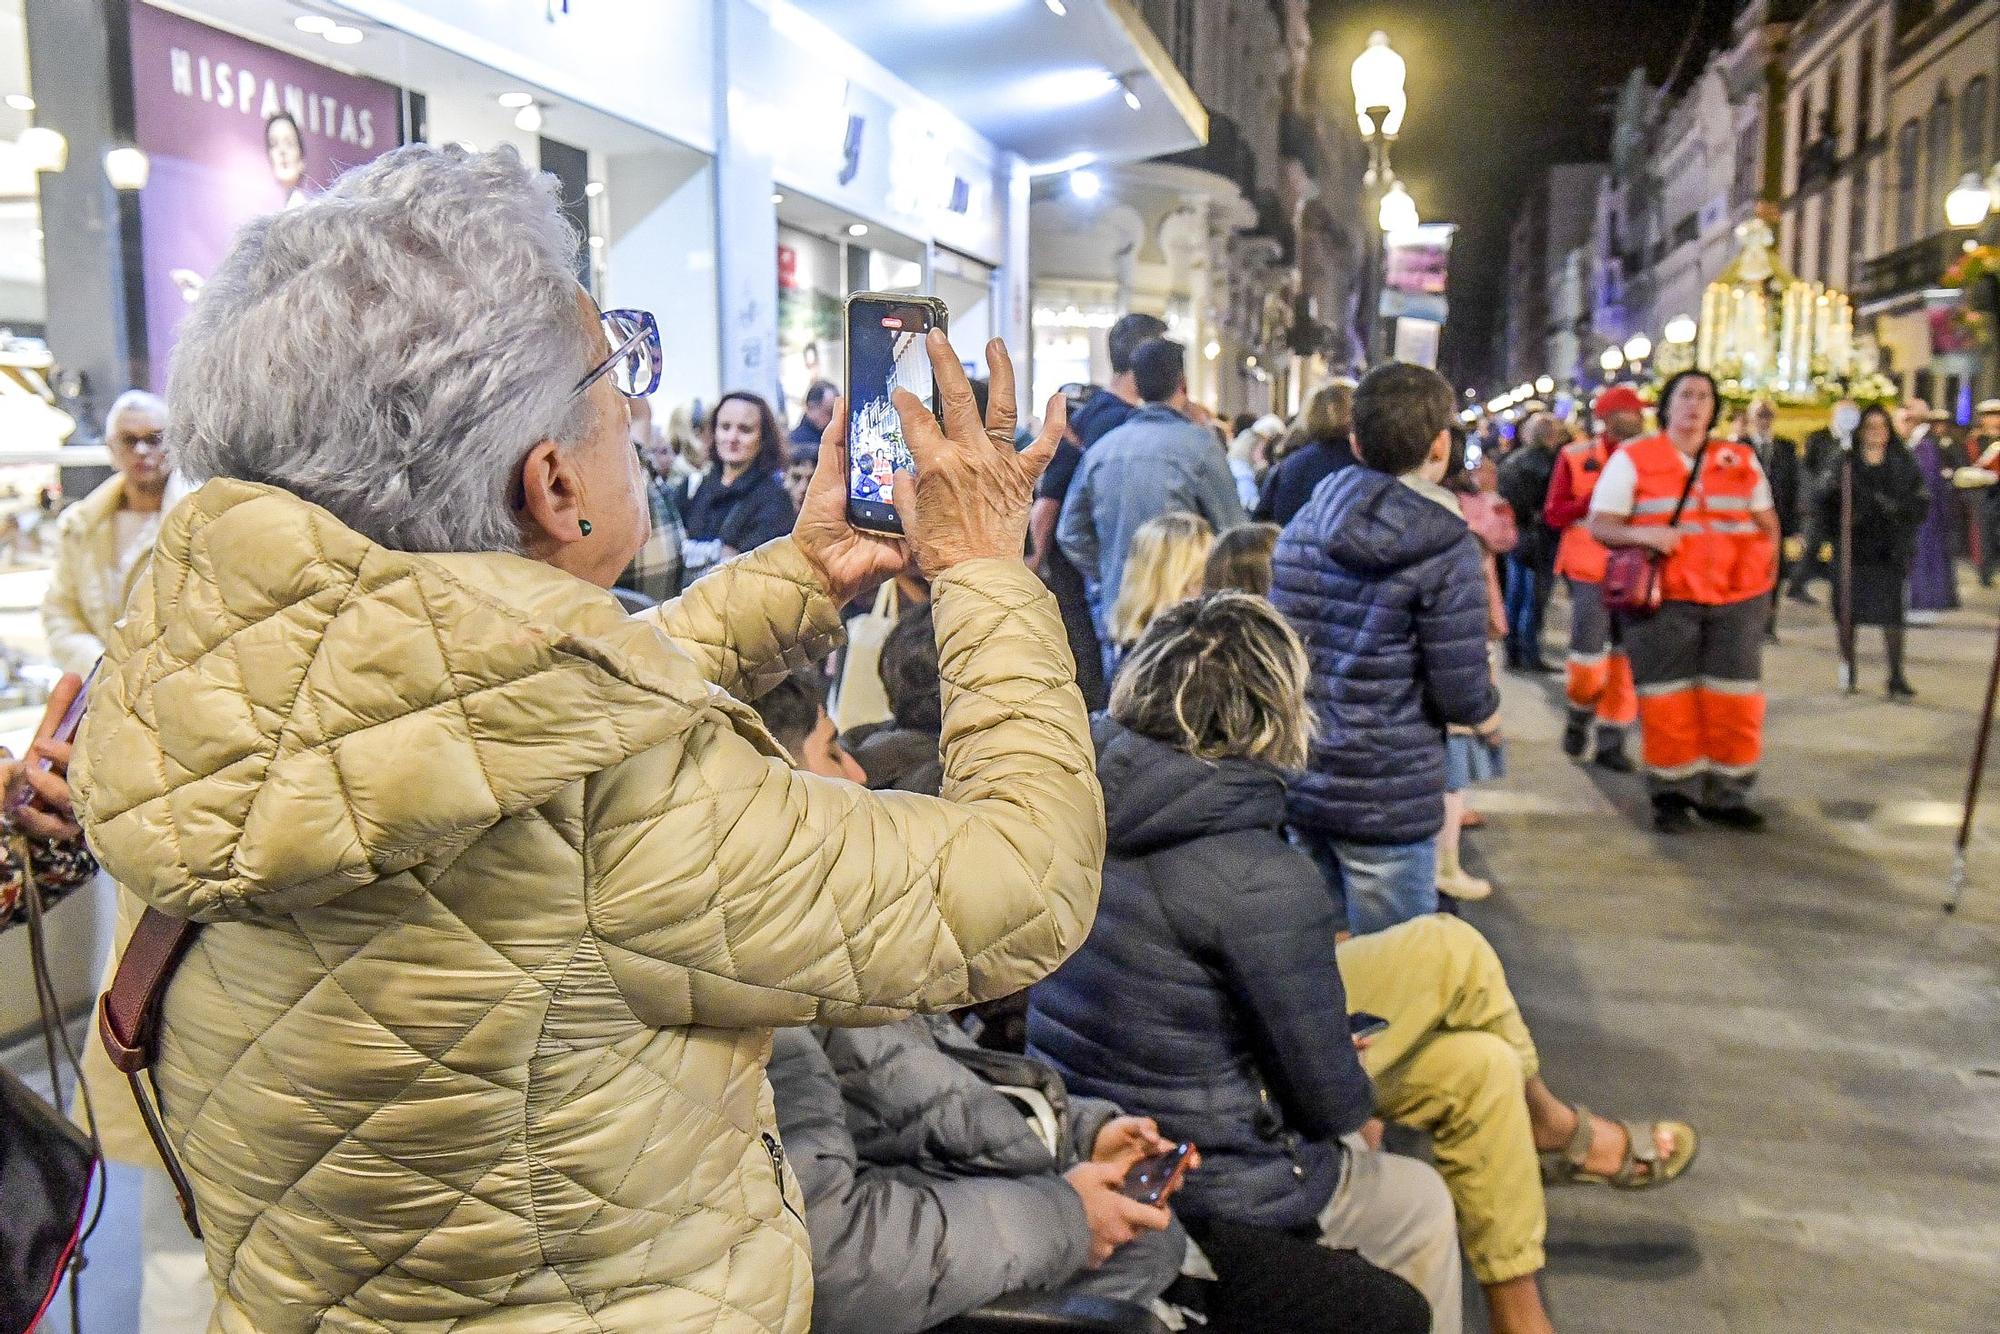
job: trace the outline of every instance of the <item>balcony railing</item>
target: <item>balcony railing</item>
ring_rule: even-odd
[[[1961,252],[1963,235],[1944,231],[1863,263],[1854,295],[1857,302],[1866,303],[1880,301],[1935,286]]]

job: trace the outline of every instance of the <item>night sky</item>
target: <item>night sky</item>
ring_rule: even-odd
[[[1414,196],[1424,220],[1459,223],[1452,258],[1449,320],[1444,334],[1441,370],[1489,395],[1504,387],[1486,382],[1495,330],[1501,326],[1508,231],[1523,181],[1538,165],[1604,159],[1608,154],[1611,106],[1618,84],[1641,62],[1656,82],[1666,74],[1692,27],[1699,26],[1680,84],[1699,71],[1705,51],[1726,41],[1736,0],[1505,0],[1501,4],[1440,0],[1314,0],[1313,15],[1320,88],[1352,113],[1348,69],[1373,29],[1382,28],[1407,63],[1409,112],[1391,155],[1394,168]]]

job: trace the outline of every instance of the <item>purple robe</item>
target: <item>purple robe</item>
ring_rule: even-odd
[[[1960,604],[1953,551],[1954,539],[1954,512],[1958,504],[1956,490],[1944,474],[1947,460],[1933,432],[1925,432],[1912,448],[1931,499],[1926,516],[1917,533],[1909,577],[1909,602],[1911,610],[1936,612],[1956,609]]]

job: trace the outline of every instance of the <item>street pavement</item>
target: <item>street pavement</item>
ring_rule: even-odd
[[[1879,631],[1862,630],[1861,691],[1837,692],[1835,639],[1827,613],[1784,603],[1780,645],[1765,658],[1771,700],[1760,801],[1774,818],[1761,837],[1708,829],[1673,841],[1652,833],[1640,780],[1579,766],[1560,754],[1561,679],[1508,675],[1502,688],[1510,777],[1472,796],[1491,824],[1468,838],[1470,862],[1500,889],[1465,914],[1494,940],[1535,1034],[1552,1088],[1613,1118],[1685,1117],[1703,1133],[1700,1157],[1686,1178],[1655,1194],[1572,1186],[1551,1192],[1546,1299],[1564,1334],[2000,1330],[2000,775],[1973,842],[1971,886],[1956,917],[1942,912],[1958,809],[2000,614],[2000,601],[1965,580],[1972,607],[1911,631],[1910,675],[1920,697],[1906,706],[1885,701]]]

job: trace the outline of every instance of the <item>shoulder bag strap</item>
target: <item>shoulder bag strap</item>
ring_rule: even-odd
[[[113,1065],[127,1076],[142,1119],[174,1187],[185,1222],[194,1237],[201,1238],[190,1184],[168,1137],[158,1109],[157,1086],[150,1087],[157,1052],[160,1016],[168,986],[201,925],[148,908],[136,927],[119,962],[111,987],[100,999],[98,1032]]]
[[[1704,463],[1709,442],[1705,439],[1691,463],[1690,471],[1669,521],[1668,527],[1676,526],[1694,487],[1699,477]]]

